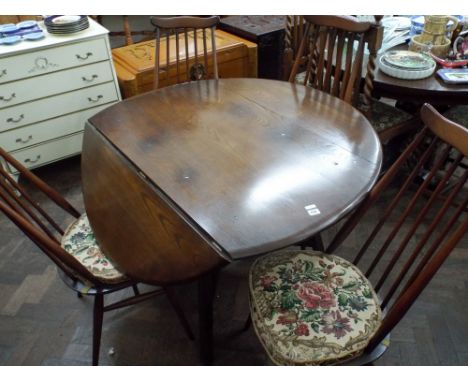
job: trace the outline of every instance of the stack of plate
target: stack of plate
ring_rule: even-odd
[[[422,79],[432,75],[436,67],[435,61],[428,55],[411,51],[399,50],[395,50],[391,51],[388,51],[379,58],[379,66],[382,71],[388,75],[398,78],[411,80]]]
[[[384,28],[383,40],[379,52],[385,52],[390,49],[398,45],[405,43],[410,38],[409,33],[411,25],[410,19],[406,17],[387,17],[382,19],[381,24]]]
[[[55,15],[53,16],[49,16],[45,18],[44,23],[46,27],[48,32],[52,34],[70,34],[82,31],[89,27],[89,22],[87,16],[81,15]]]

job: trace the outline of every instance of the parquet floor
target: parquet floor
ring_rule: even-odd
[[[80,299],[62,283],[50,261],[4,217],[0,215],[0,365],[89,365],[91,360],[92,326],[92,300],[87,298]],[[390,348],[376,364],[380,365],[468,365],[468,241],[466,237],[454,252],[404,319],[392,333]],[[198,365],[197,343],[187,340],[165,296],[144,303],[105,314],[100,359],[100,365]],[[268,360],[252,329],[240,333],[248,312],[247,274],[250,262],[246,261],[229,265],[221,272],[215,302],[215,365],[266,365]],[[37,174],[56,188],[77,207],[83,208],[80,185],[79,158],[72,158],[37,170]],[[197,326],[196,284],[188,284],[175,288],[194,331]],[[357,236],[345,244],[350,248],[360,240]],[[121,296],[132,292],[122,291]]]

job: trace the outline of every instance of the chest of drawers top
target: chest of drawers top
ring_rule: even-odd
[[[108,32],[105,28],[90,19],[90,27],[85,30],[78,33],[67,35],[55,35],[48,33],[43,23],[38,24],[44,32],[45,36],[42,40],[36,41],[28,41],[24,40],[14,45],[0,45],[0,84],[21,79],[49,73],[78,66],[84,65],[105,60],[109,58],[109,46],[105,37]]]

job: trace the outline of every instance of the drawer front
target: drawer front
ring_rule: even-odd
[[[78,111],[109,103],[118,100],[118,94],[114,81],[103,84],[82,89],[72,92],[58,95],[11,107],[4,109],[0,109],[0,132],[53,118]]]
[[[95,114],[111,105],[107,104],[101,106],[45,121],[39,123],[0,133],[0,147],[7,151],[12,151],[26,148],[33,145],[60,137],[72,134],[83,130],[86,120]]]
[[[0,87],[0,109],[22,103],[56,94],[62,93],[106,82],[113,80],[111,64],[109,60],[80,67],[57,72],[44,76],[40,76],[5,84]]]
[[[40,166],[60,159],[80,153],[82,148],[83,132],[80,132],[75,134],[38,145],[22,150],[19,150],[11,153],[11,155],[26,167],[31,168]],[[12,168],[10,172],[14,172]]]
[[[53,72],[109,59],[109,52],[104,38],[86,41],[33,52],[4,58],[0,59],[0,83],[3,83]]]

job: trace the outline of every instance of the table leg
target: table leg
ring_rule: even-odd
[[[318,233],[313,236],[307,239],[300,243],[302,249],[304,249],[307,247],[313,247],[311,248],[317,251],[324,251],[324,244],[320,233]]]
[[[199,331],[200,361],[202,365],[211,365],[213,362],[213,304],[218,274],[218,270],[214,270],[202,276],[198,282],[198,299],[199,321]]]

